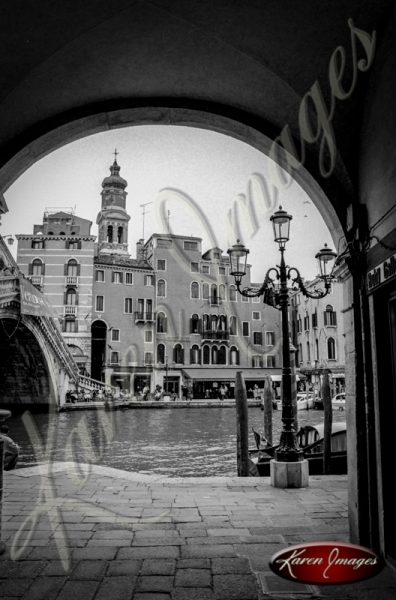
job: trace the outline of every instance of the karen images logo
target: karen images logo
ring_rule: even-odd
[[[300,544],[284,549],[277,553],[271,558],[270,567],[276,574],[284,578],[301,583],[325,585],[330,584],[346,584],[364,580],[377,574],[383,569],[383,561],[372,551],[364,547],[347,543],[335,542],[320,542],[316,543]]]

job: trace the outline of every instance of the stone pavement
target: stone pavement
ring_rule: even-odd
[[[61,463],[54,463],[50,477],[47,466],[27,468],[5,473],[2,536],[8,551],[0,557],[0,598],[31,600],[217,600],[251,600],[330,597],[334,599],[385,600],[396,597],[396,578],[388,568],[375,578],[350,586],[312,586],[290,582],[273,574],[267,566],[271,555],[290,544],[314,540],[348,540],[346,476],[310,477],[310,488],[294,490],[272,489],[267,478],[198,478],[170,479],[136,474],[103,467]]]

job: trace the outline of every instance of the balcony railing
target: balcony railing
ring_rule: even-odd
[[[219,330],[215,331],[211,330],[204,330],[202,334],[203,339],[216,340],[229,340],[230,334],[229,330]]]
[[[73,305],[65,305],[64,308],[64,314],[67,315],[76,315],[77,313],[77,306]]]
[[[37,287],[41,287],[43,284],[43,276],[41,275],[31,275],[30,278],[32,284]]]
[[[142,322],[154,322],[155,318],[155,313],[151,311],[137,311],[133,314],[135,314],[135,323]]]
[[[78,276],[69,276],[69,275],[65,277],[65,285],[79,286],[78,285]]]

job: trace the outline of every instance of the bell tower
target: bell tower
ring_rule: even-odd
[[[106,177],[102,182],[101,203],[101,209],[98,214],[96,222],[98,225],[98,254],[111,254],[122,255],[128,257],[128,224],[130,217],[126,211],[126,199],[127,193],[125,189],[127,186],[127,181],[120,176],[120,167],[117,162],[117,149],[114,153],[115,157],[113,163],[110,167],[110,176]]]

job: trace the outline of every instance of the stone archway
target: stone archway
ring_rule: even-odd
[[[91,326],[91,377],[99,381],[102,379],[102,374],[105,363],[106,357],[107,324],[102,320],[94,320]]]

